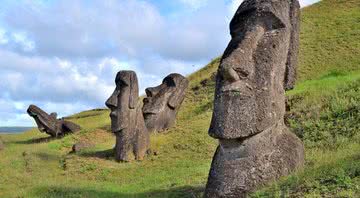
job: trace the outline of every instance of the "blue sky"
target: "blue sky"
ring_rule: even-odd
[[[169,73],[176,72],[186,75],[195,71],[215,57],[221,55],[229,40],[228,24],[236,9],[240,4],[242,0],[120,0],[17,0],[0,0],[0,117],[0,126],[34,126],[34,122],[26,113],[26,108],[31,104],[36,104],[48,112],[58,112],[59,117],[94,108],[104,107],[104,102],[114,89],[114,78],[118,70],[130,69],[137,72],[142,93],[146,87],[157,85]],[[316,0],[301,0],[302,7],[318,1]]]

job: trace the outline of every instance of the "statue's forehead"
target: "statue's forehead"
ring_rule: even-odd
[[[283,19],[283,16],[280,14],[282,13],[284,8],[286,8],[286,0],[245,0],[238,9],[235,15],[235,19],[237,17],[242,17],[245,15],[243,14],[250,15],[256,15],[261,16],[262,14],[271,13],[280,19]]]
[[[132,83],[130,82],[132,78],[130,77],[135,74],[132,73],[134,72],[128,71],[122,71],[118,72],[118,73],[115,79],[115,83],[117,84],[121,82],[124,82],[128,84]]]
[[[44,112],[38,107],[34,105],[32,105],[29,107],[30,111],[31,111],[39,113],[40,113]]]
[[[175,86],[181,83],[181,82],[184,78],[184,77],[178,74],[172,74],[168,75],[168,76],[164,78],[163,83],[168,83],[166,82],[174,83]]]

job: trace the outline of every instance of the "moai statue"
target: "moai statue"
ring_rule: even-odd
[[[57,114],[55,113],[48,114],[44,111],[38,107],[34,105],[30,105],[28,109],[27,108],[27,113],[32,117],[33,117],[37,125],[40,132],[44,132],[52,136],[53,137],[58,137],[63,136],[68,133],[72,133],[81,130],[81,128],[79,125],[72,123],[74,122],[67,121],[62,118],[63,119],[57,119]]]
[[[285,89],[291,88],[295,81],[295,70],[298,48],[299,26],[299,4],[297,0],[245,0],[238,9],[230,25],[232,39],[224,53],[217,74],[213,117],[209,131],[210,136],[219,140],[219,145],[214,156],[206,188],[205,197],[209,198],[228,197],[244,198],[251,192],[268,182],[290,173],[304,165],[304,148],[301,140],[291,133],[284,123],[285,105]]]
[[[177,112],[183,101],[185,97],[185,93],[189,83],[187,79],[183,76],[179,74],[174,73],[169,75],[163,80],[162,84],[156,87],[150,87],[145,90],[147,96],[144,100],[143,113],[147,129],[151,132],[156,131],[160,132],[165,130],[171,127],[174,123],[176,119]]]
[[[141,107],[141,102],[139,102],[139,91],[136,73],[132,71],[119,71],[115,80],[116,86],[115,90],[108,100],[106,101],[106,105],[111,111],[110,115],[111,119],[111,126],[112,132],[116,135],[115,158],[118,161],[128,162],[134,160],[142,160],[146,154],[150,146],[150,137],[145,125]]]

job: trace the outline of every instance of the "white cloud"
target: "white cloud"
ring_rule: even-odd
[[[232,16],[234,15],[238,8],[244,0],[231,0],[230,7],[229,5],[229,10]]]
[[[321,1],[319,0],[300,0],[300,3],[301,7],[304,7],[315,3]]]
[[[33,51],[35,48],[35,43],[31,40],[30,40],[26,34],[27,33],[21,32],[16,32],[12,34],[12,39],[13,39],[15,43],[19,44],[22,48],[22,50],[26,52]]]
[[[7,44],[8,43],[8,39],[6,35],[6,31],[2,29],[0,29],[0,45]]]
[[[180,2],[181,2],[187,6],[188,6],[193,9],[195,10],[200,8],[204,6],[208,3],[208,0],[180,0]]]

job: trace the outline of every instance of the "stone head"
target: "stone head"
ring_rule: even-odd
[[[285,111],[284,106],[284,94],[285,90],[284,86],[287,72],[287,66],[292,27],[290,16],[291,6],[289,6],[288,0],[245,0],[240,6],[230,24],[230,30],[232,38],[222,58],[219,68],[216,81],[216,88],[214,108],[214,112],[209,132],[211,136],[221,139],[231,139],[244,138],[258,133],[272,126],[282,119]]]
[[[42,132],[46,132],[53,131],[55,132],[59,130],[58,122],[56,117],[57,117],[56,113],[48,114],[44,111],[38,107],[34,105],[30,105],[27,110],[27,113],[32,117],[33,117],[37,125],[39,130]]]
[[[139,93],[138,82],[136,74],[134,71],[121,71],[117,73],[115,81],[116,87],[113,93],[106,102],[106,106],[111,110],[111,114],[110,112],[112,131],[115,132],[119,132],[125,128],[129,127],[129,117],[131,111],[135,111],[138,103]]]
[[[149,131],[166,129],[175,121],[176,113],[184,99],[185,95],[186,88],[188,87],[188,80],[183,76],[179,74],[173,73],[164,78],[163,83],[156,87],[151,87],[146,89],[146,96],[147,96],[144,100],[143,113],[146,125]]]

